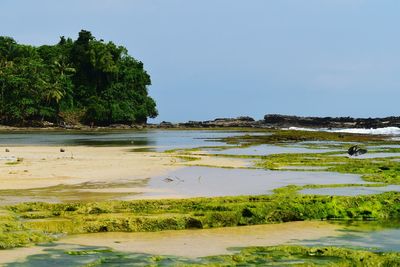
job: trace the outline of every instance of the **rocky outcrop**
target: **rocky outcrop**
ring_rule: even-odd
[[[316,128],[372,128],[395,127],[400,127],[400,117],[372,118],[333,117],[308,117],[292,116],[276,114],[269,114],[264,116],[264,120],[257,121],[250,117],[245,116],[234,118],[217,118],[213,120],[201,121],[190,121],[183,123],[173,123],[164,121],[159,124],[149,125],[147,126],[151,128],[206,128],[229,127],[241,127],[264,128],[284,128],[293,127]]]
[[[396,117],[374,118],[362,118],[340,117],[309,117],[289,116],[277,114],[269,114],[264,116],[264,125],[272,127],[298,127],[321,128],[372,128],[395,127],[400,127],[400,117]]]
[[[231,118],[217,118],[213,120],[201,121],[190,121],[183,123],[173,123],[164,121],[159,124],[153,125],[147,125],[151,128],[205,128],[228,127],[262,127],[263,121],[256,121],[252,118],[247,116],[241,116],[243,117]]]
[[[200,128],[221,127],[256,127],[257,123],[253,118],[249,117],[240,117],[236,118],[218,118],[214,120],[204,121],[190,121],[186,123],[179,123],[178,125],[181,127],[196,127]]]

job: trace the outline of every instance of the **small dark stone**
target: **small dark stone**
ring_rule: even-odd
[[[367,150],[365,149],[361,149],[363,148],[358,147],[358,145],[357,145],[350,147],[348,150],[348,154],[351,156],[357,156],[367,153]]]
[[[201,221],[195,218],[190,217],[190,218],[187,219],[186,222],[185,228],[188,229],[194,228],[201,229],[203,228],[203,225]]]
[[[5,152],[9,152],[11,151],[7,148],[6,147]]]
[[[249,218],[253,216],[254,215],[252,211],[248,208],[247,207],[243,209],[242,212],[242,216],[245,217]]]
[[[60,148],[60,152],[65,152],[65,149],[64,148]]]

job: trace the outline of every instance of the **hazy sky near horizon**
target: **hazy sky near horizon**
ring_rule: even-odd
[[[37,45],[58,43],[60,35],[77,39],[77,33],[82,29],[90,30],[96,38],[114,42],[128,48],[130,54],[143,62],[152,79],[152,85],[149,89],[150,95],[156,100],[160,114],[156,121],[172,121],[203,120],[219,117],[231,117],[246,115],[260,119],[267,113],[325,116],[353,116],[370,117],[400,115],[400,1],[396,0],[167,0],[71,0],[65,1],[43,0],[0,0],[0,35],[10,36],[22,43]]]

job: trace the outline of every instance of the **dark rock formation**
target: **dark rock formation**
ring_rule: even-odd
[[[269,114],[264,116],[264,124],[268,126],[277,127],[299,127],[322,128],[371,128],[394,127],[400,127],[400,117],[396,117],[374,118],[362,118],[340,117],[306,117],[290,116],[275,114]]]
[[[357,156],[367,153],[367,151],[368,150],[364,149],[361,148],[357,146],[359,145],[354,145],[356,146],[351,146],[348,150],[348,154],[351,156]]]
[[[184,123],[179,123],[178,126],[181,127],[204,128],[221,127],[257,127],[257,125],[261,125],[263,121],[257,122],[253,119],[253,118],[245,116],[241,116],[243,117],[233,118],[218,118],[213,120],[205,121],[191,121]]]

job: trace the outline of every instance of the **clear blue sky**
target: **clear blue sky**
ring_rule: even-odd
[[[155,121],[177,121],[196,120],[247,115],[260,119],[267,113],[328,116],[356,116],[367,117],[400,115],[400,0],[189,0],[24,0],[0,0],[0,35],[12,36],[19,42],[37,45],[57,43],[60,35],[75,38],[81,29],[90,30],[99,39],[110,40],[127,47],[131,55],[144,62],[146,70],[150,73],[153,85],[148,89],[157,102],[160,115]]]

